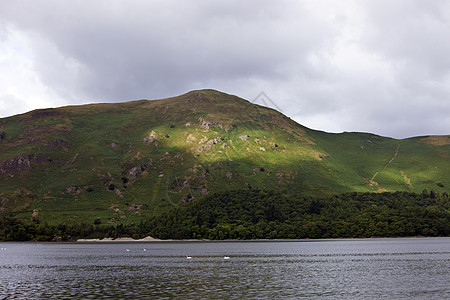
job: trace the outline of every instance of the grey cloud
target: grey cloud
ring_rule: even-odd
[[[401,63],[410,67],[420,67],[422,71],[438,78],[443,75],[448,74],[450,66],[450,57],[447,55],[450,51],[450,40],[445,37],[449,35],[450,17],[450,2],[437,0],[432,3],[423,0],[407,1],[403,0],[397,1],[389,1],[383,0],[376,3],[370,1],[371,5],[367,9],[367,15],[370,21],[373,25],[367,33],[365,40],[367,44],[367,49],[381,53],[385,57]]]
[[[88,9],[79,3],[69,5],[54,1],[44,1],[45,5],[41,2],[33,8],[16,7],[10,15],[18,15],[15,21],[24,28],[36,32],[36,49],[42,48],[41,38],[48,39],[60,51],[62,56],[73,60],[86,67],[89,76],[79,75],[81,90],[91,97],[124,99],[150,94],[171,93],[174,86],[187,90],[192,82],[205,81],[212,77],[225,80],[252,77],[274,77],[285,76],[280,71],[294,60],[301,58],[308,49],[321,42],[322,35],[329,32],[313,25],[314,21],[299,7],[295,6],[293,12],[286,10],[283,2],[238,2],[223,4],[210,3],[196,6],[186,2],[151,2],[111,2],[115,5],[105,5],[90,4]],[[49,85],[55,87],[61,86],[59,72],[47,67],[56,56],[50,51],[38,51],[37,61],[43,64],[36,67],[42,74],[43,80]],[[68,70],[66,66],[59,65],[56,69]],[[285,22],[286,12],[291,16]],[[291,26],[305,27],[299,30]]]
[[[13,95],[12,95],[8,93],[3,93],[5,94],[0,94],[0,105],[5,111],[9,111],[13,114],[18,114],[24,111],[27,107],[27,106],[26,102],[21,99],[19,99]]]

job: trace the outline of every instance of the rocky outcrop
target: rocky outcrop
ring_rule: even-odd
[[[208,138],[206,137],[204,137],[198,142],[205,145],[200,145],[202,146],[192,148],[192,150],[203,151],[207,151],[213,149],[213,145],[215,145],[224,140],[224,138],[219,136],[213,139],[208,140]]]
[[[133,214],[138,214],[140,215],[142,211],[142,206],[144,205],[140,204],[133,204],[129,206],[128,209]]]
[[[129,179],[133,180],[134,179],[142,173],[142,172],[146,169],[140,166],[136,166],[129,170],[128,173]]]
[[[159,140],[159,138],[155,131],[152,131],[148,136],[143,139],[145,141],[143,142],[151,143]]]
[[[37,221],[39,216],[39,211],[38,209],[34,209],[32,213],[31,220],[33,221]]]
[[[51,161],[51,159],[47,158],[37,157],[39,156],[28,155],[30,156],[17,156],[2,162],[0,162],[0,176],[8,176],[28,171],[31,167],[33,163],[41,163]]]
[[[209,130],[211,126],[217,126],[221,129],[225,129],[227,132],[228,128],[226,126],[217,121],[210,121],[206,120],[202,117],[199,117],[198,120],[201,124],[200,123],[200,128],[206,129]]]
[[[224,140],[224,138],[219,136],[220,137],[218,137],[214,139],[209,140],[207,143],[215,144],[219,143],[219,142]]]
[[[126,179],[127,182],[130,181],[134,180],[140,175],[147,169],[150,164],[151,166],[153,162],[154,161],[150,160],[148,162],[132,167],[127,171],[123,174],[127,176]]]
[[[2,198],[0,202],[0,211],[5,211],[7,210],[6,206],[10,203],[10,200],[9,199],[5,197],[6,198]]]
[[[332,157],[331,156],[326,154],[321,153],[317,153],[317,155],[320,160],[324,159],[328,159]]]
[[[80,192],[79,188],[75,186],[70,186],[72,187],[67,187],[66,190],[67,193],[75,193]]]
[[[259,168],[254,168],[252,169],[253,173],[253,175],[256,175],[256,173],[263,172],[265,171],[265,168],[261,167],[257,167]]]

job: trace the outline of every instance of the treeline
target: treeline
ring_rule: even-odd
[[[255,190],[239,190],[208,195],[191,202],[178,205],[165,214],[138,223],[113,225],[78,224],[51,226],[46,224],[24,223],[10,216],[0,218],[0,240],[40,240],[44,241],[67,240],[75,240],[81,238],[96,238],[129,236],[135,238],[141,238],[149,235],[161,239],[209,239],[213,240],[234,239],[286,239],[321,238],[378,237],[411,236],[450,236],[450,200],[446,193],[440,195],[432,191],[419,194],[405,192],[385,193],[349,193],[322,198],[307,197],[299,195],[291,195],[278,192]]]
[[[136,235],[136,225],[132,224],[127,226],[122,224],[117,225],[103,226],[86,223],[80,223],[52,225],[45,223],[25,222],[16,218],[11,215],[0,217],[0,241],[75,241],[82,238],[99,238],[110,237],[115,238],[125,236]]]
[[[149,222],[148,227],[152,236],[163,238],[198,238],[218,240],[227,239],[286,239],[319,238],[374,237],[413,236],[450,236],[450,202],[447,194],[439,195],[434,192],[418,194],[405,192],[385,193],[349,193],[323,198],[293,196],[275,192],[246,190],[248,191],[233,191],[209,195],[198,200],[175,208],[168,213]]]

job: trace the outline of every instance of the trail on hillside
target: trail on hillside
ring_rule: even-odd
[[[388,161],[380,172],[385,170],[397,157],[399,153],[399,148],[401,144],[399,144],[396,149],[392,158]],[[379,172],[380,171],[375,172],[370,181],[373,184],[378,186],[378,184],[375,180],[376,176],[380,173]]]
[[[385,166],[384,165],[383,171],[393,162],[398,155],[399,151],[400,144],[399,144],[396,149],[394,155]]]

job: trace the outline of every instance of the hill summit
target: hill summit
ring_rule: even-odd
[[[160,213],[181,202],[190,202],[204,195],[227,190],[258,189],[274,190],[318,196],[345,192],[420,191],[424,189],[445,191],[450,184],[450,136],[431,136],[399,140],[366,133],[351,133],[333,134],[308,129],[275,110],[254,104],[238,97],[213,90],[191,91],[181,96],[159,100],[144,100],[111,104],[96,104],[37,110],[21,115],[0,119],[0,211],[14,214],[25,219],[39,219],[54,223],[101,219],[113,223],[133,220]]]

